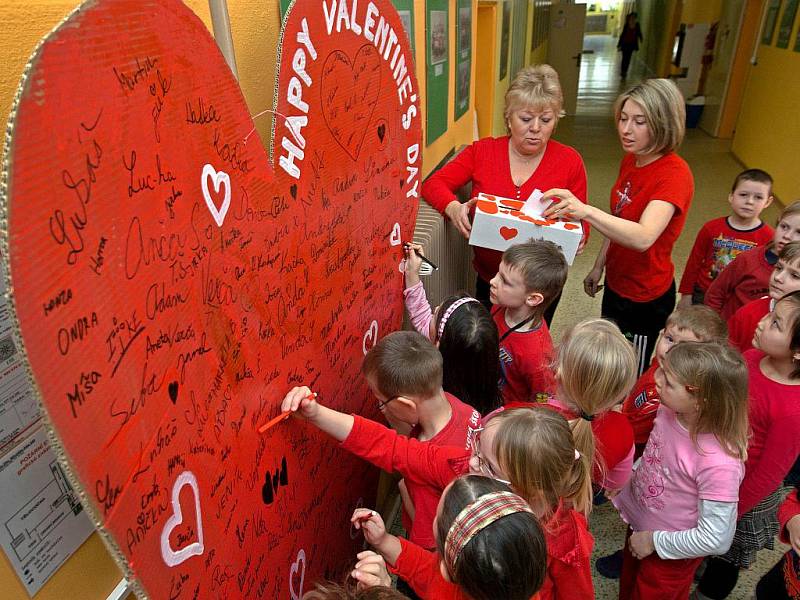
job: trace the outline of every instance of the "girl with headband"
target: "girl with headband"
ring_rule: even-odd
[[[342,413],[321,405],[306,386],[289,390],[280,408],[305,419],[340,442],[342,448],[391,473],[400,473],[407,482],[443,491],[452,480],[466,473],[485,475],[506,484],[526,501],[542,525],[547,543],[547,571],[540,596],[542,600],[594,599],[590,563],[593,542],[585,515],[592,509],[585,490],[590,488],[590,471],[576,448],[572,431],[566,419],[555,411],[535,407],[501,408],[484,417],[479,428],[475,430],[470,449],[435,445],[402,436],[388,427],[360,416]]]
[[[487,414],[502,404],[497,384],[500,376],[498,359],[499,351],[498,332],[490,313],[479,301],[462,292],[449,296],[433,311],[430,306],[419,273],[424,253],[421,245],[407,243],[404,247],[405,259],[405,285],[404,296],[406,308],[413,327],[437,345],[443,357],[443,389],[483,414]]]
[[[519,496],[511,492],[506,485],[488,477],[470,475],[454,480],[445,490],[439,503],[434,529],[438,552],[429,552],[403,539],[387,533],[383,520],[377,513],[368,509],[357,509],[352,516],[354,527],[363,529],[365,538],[386,560],[392,571],[410,583],[420,597],[441,600],[457,599],[490,600],[501,598],[508,600],[528,600],[539,590],[543,583],[547,561],[545,539],[541,528],[529,505]]]

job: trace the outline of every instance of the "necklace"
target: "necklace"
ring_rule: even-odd
[[[510,144],[509,147],[511,149],[512,155],[516,157],[518,161],[528,164],[538,156],[531,156],[526,158],[520,153]]]

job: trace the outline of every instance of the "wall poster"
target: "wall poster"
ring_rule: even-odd
[[[426,2],[427,20],[427,30],[426,59],[427,63],[426,76],[427,115],[426,124],[426,144],[429,145],[446,131],[448,123],[449,65],[449,0],[430,0]]]
[[[456,36],[457,44],[456,61],[456,82],[455,93],[454,116],[456,120],[466,112],[470,102],[471,64],[472,32],[472,0],[459,0],[458,5]]]
[[[769,0],[769,3],[764,21],[763,29],[761,39],[761,43],[765,45],[772,45],[773,39],[781,4],[781,0]]]
[[[512,9],[511,0],[504,0],[503,7],[501,29],[501,42],[499,60],[500,60],[498,81],[504,80],[508,73],[508,67],[510,46],[511,24],[511,13]]]
[[[262,434],[258,429],[277,415],[282,398],[293,385],[309,385],[328,406],[378,419],[381,415],[359,372],[363,356],[376,341],[402,324],[402,240],[411,236],[417,211],[421,160],[420,97],[404,27],[390,1],[294,0],[284,17],[276,76],[273,127],[268,148],[261,144],[241,90],[203,22],[181,0],[89,0],[38,44],[22,79],[8,128],[3,173],[1,228],[15,342],[26,379],[31,377],[58,463],[41,461],[43,488],[34,513],[54,525],[82,505],[139,598],[299,598],[321,577],[340,580],[364,542],[348,523],[354,507],[373,505],[378,473],[301,420],[289,418]],[[3,502],[0,521],[20,532],[21,523]],[[42,447],[37,438],[22,458]]]
[[[409,39],[412,51],[412,55],[416,56],[414,17],[414,0],[393,0],[393,3],[397,11],[406,33]]]
[[[799,0],[787,0],[783,13],[781,17],[776,46],[778,48],[787,49],[789,45],[791,35],[794,25],[795,18],[797,13]]]

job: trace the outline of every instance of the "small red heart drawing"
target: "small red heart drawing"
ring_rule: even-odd
[[[506,240],[510,240],[518,235],[518,229],[514,228],[502,226],[499,230],[501,236]]]

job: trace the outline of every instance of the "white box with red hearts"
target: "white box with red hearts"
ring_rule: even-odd
[[[542,203],[538,198],[541,194],[535,193],[529,202],[480,193],[476,204],[469,245],[504,251],[512,245],[525,242],[531,238],[549,240],[560,246],[569,264],[572,264],[583,234],[582,224],[578,221],[545,218],[541,215],[549,202]]]

